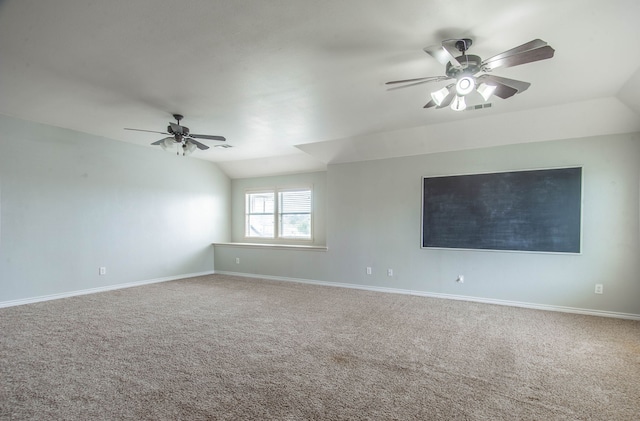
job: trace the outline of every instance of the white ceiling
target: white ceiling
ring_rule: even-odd
[[[175,112],[186,115],[182,123],[195,133],[223,135],[234,148],[197,151],[193,156],[216,162],[233,178],[325,169],[327,164],[525,142],[640,130],[640,3],[636,0],[346,0],[55,0],[0,0],[0,113],[20,118],[147,146],[163,136],[122,130],[126,127],[163,131]],[[447,84],[443,82],[388,91],[384,81],[444,74],[443,66],[422,51],[422,47],[439,44],[444,38],[472,37],[471,53],[486,58],[536,38],[545,39],[556,51],[554,59],[494,71],[496,75],[532,82],[530,90],[506,100],[493,99],[491,109],[457,112],[447,109],[423,109],[430,91]]]

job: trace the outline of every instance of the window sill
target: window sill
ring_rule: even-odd
[[[313,251],[327,251],[329,247],[325,246],[302,245],[286,244],[264,243],[213,243],[213,246],[227,246],[231,247],[254,248],[260,248],[280,250],[290,250]]]

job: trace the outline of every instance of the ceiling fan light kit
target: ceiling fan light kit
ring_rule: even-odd
[[[191,134],[189,128],[185,126],[181,126],[180,122],[184,117],[178,113],[173,115],[177,123],[170,122],[166,132],[128,128],[124,128],[127,130],[147,132],[163,134],[170,136],[154,142],[150,145],[157,145],[161,146],[163,150],[171,152],[177,150],[176,154],[186,156],[191,155],[196,149],[205,150],[210,147],[195,139],[204,139],[224,142],[226,139],[222,136]],[[225,144],[226,148],[232,147]]]
[[[455,111],[461,111],[467,108],[467,96],[475,92],[486,102],[494,95],[502,99],[506,99],[529,88],[530,83],[486,74],[500,67],[510,67],[542,60],[552,58],[555,50],[544,41],[536,39],[482,61],[479,56],[465,54],[473,42],[468,38],[444,40],[440,46],[425,47],[424,51],[445,66],[445,76],[434,76],[393,81],[385,84],[404,84],[405,87],[451,79],[455,78],[456,82],[430,93],[431,99],[423,108],[443,108],[448,106]],[[460,52],[460,56],[454,57],[452,46]]]

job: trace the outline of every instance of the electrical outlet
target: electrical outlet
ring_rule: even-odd
[[[106,267],[100,267],[99,270],[99,275],[106,275]]]
[[[387,270],[387,275],[390,277],[394,276],[393,275],[393,268],[392,270],[391,268]]]
[[[240,258],[238,257],[235,258],[235,263],[238,264],[240,263]]]
[[[372,268],[370,267],[366,267],[366,273],[367,275],[371,275],[372,273]]]
[[[463,275],[459,275],[457,279],[456,280],[457,283],[464,283],[464,277]]]
[[[595,294],[603,294],[603,284],[596,284],[595,287]]]

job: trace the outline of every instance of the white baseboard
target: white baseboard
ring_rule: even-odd
[[[170,281],[214,274],[283,281],[355,289],[380,292],[401,294],[484,303],[491,304],[526,308],[586,315],[634,320],[640,320],[640,314],[623,313],[561,306],[558,306],[478,297],[420,291],[394,288],[332,282],[276,276],[223,271],[208,271],[204,272],[179,275],[100,287],[21,299],[0,302],[0,308],[9,307],[83,295]]]
[[[623,313],[570,307],[540,304],[514,301],[440,293],[436,293],[421,291],[353,284],[341,283],[273,276],[222,271],[215,271],[216,274],[272,280],[293,282],[317,285],[338,287],[380,292],[401,294],[466,301],[525,308],[595,316],[616,318],[634,320],[640,320],[640,314]]]
[[[205,272],[195,273],[159,278],[112,285],[81,290],[67,292],[21,299],[0,302],[0,308],[9,307],[39,302],[52,300],[96,293],[133,287],[156,283],[171,281],[201,276],[211,275],[215,273],[214,271],[207,271]]]

